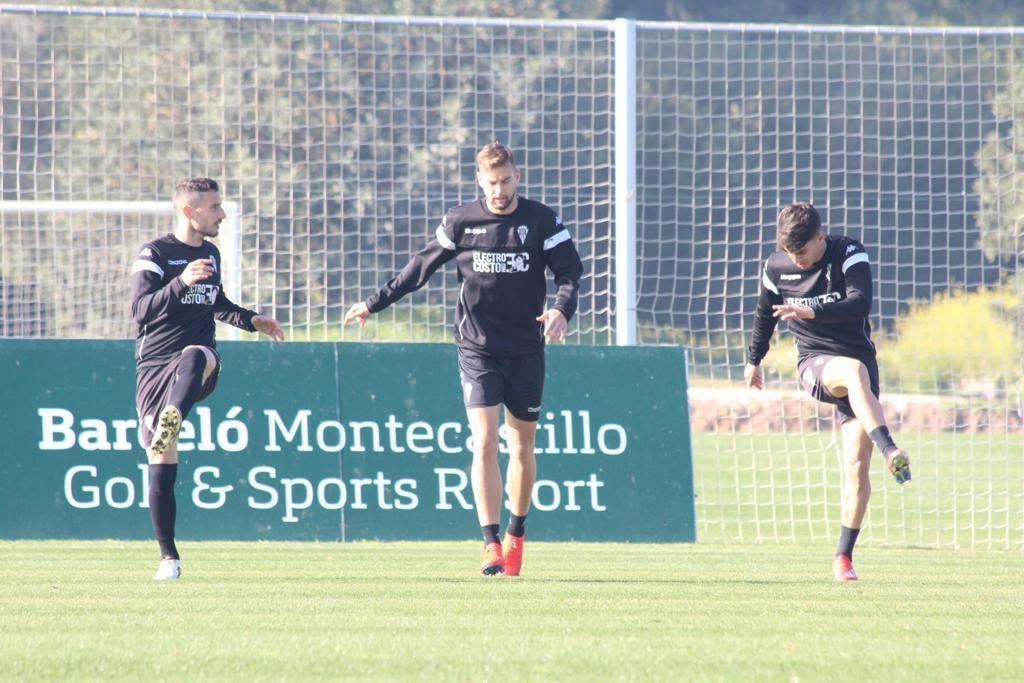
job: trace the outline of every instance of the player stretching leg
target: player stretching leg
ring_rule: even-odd
[[[399,274],[364,302],[351,306],[343,322],[360,322],[423,286],[441,265],[455,259],[461,287],[456,310],[455,336],[463,397],[473,438],[472,487],[484,543],[481,573],[519,575],[522,564],[526,520],[536,475],[534,440],[543,395],[545,341],[564,341],[566,326],[576,309],[582,264],[569,234],[558,215],[547,206],[516,195],[520,175],[509,148],[497,143],[487,145],[477,154],[477,180],[485,197],[449,210],[426,247],[412,258]],[[507,475],[511,513],[503,544],[499,532],[502,486],[497,457],[499,413],[503,405],[510,451]],[[546,268],[552,271],[557,289],[552,307],[546,308]]]
[[[172,580],[180,577],[180,558],[175,542],[176,501],[174,492],[178,463],[177,439],[181,425],[195,403],[209,396],[216,386],[221,364],[215,345],[215,319],[252,332],[259,331],[281,341],[284,337],[277,321],[233,304],[222,291],[219,249],[205,238],[216,237],[225,216],[217,183],[209,178],[193,178],[177,184],[174,199],[176,222],[174,232],[144,245],[132,267],[132,315],[136,325],[136,401],[142,440],[147,446],[149,469],[149,504],[155,535],[162,553],[155,580]]]
[[[869,470],[873,446],[877,446],[884,456],[887,468],[899,485],[911,480],[909,456],[893,442],[879,400],[879,372],[868,319],[872,297],[872,281],[868,256],[862,244],[844,236],[822,234],[819,215],[812,205],[803,202],[786,208],[778,216],[777,235],[778,250],[765,263],[745,373],[747,386],[763,389],[763,379],[759,365],[769,348],[769,342],[779,319],[787,321],[798,350],[798,372],[801,384],[816,400],[835,405],[842,441],[844,477],[840,539],[833,564],[833,576],[840,581],[858,580],[851,561],[871,493]]]

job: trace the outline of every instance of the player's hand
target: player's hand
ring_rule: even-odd
[[[752,365],[748,363],[745,367],[744,372],[744,378],[747,386],[755,389],[762,390],[763,388],[763,378],[760,366]]]
[[[343,322],[343,326],[347,326],[351,322],[355,320],[361,327],[365,325],[366,320],[371,314],[365,302],[361,302],[351,306],[344,316]]]
[[[812,319],[816,316],[812,307],[804,305],[786,304],[773,306],[773,316],[782,320],[803,319]]]
[[[275,341],[284,341],[284,335],[281,327],[276,319],[267,316],[257,315],[252,318],[252,323],[256,330],[271,337]]]
[[[180,276],[179,276],[186,285],[191,287],[195,283],[205,280],[211,277],[215,274],[216,270],[212,259],[198,259],[187,264]]]
[[[544,323],[544,336],[548,342],[564,342],[567,326],[567,322],[562,312],[557,309],[546,309],[536,320]]]

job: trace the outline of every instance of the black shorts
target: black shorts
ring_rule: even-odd
[[[166,364],[143,367],[136,370],[136,404],[139,421],[139,433],[143,444],[149,444],[152,438],[154,422],[165,405],[171,387],[176,375],[181,356],[179,355],[169,360]],[[217,369],[207,380],[197,401],[207,398],[216,388],[222,366],[221,359],[216,350],[205,347],[213,352],[217,360]]]
[[[814,355],[801,360],[798,365],[798,374],[801,385],[812,397],[821,402],[836,405],[837,423],[842,424],[854,418],[853,410],[847,397],[837,397],[831,394],[821,379],[822,370],[827,362],[838,356],[830,355]],[[869,375],[871,391],[877,398],[880,394],[879,379],[879,371],[876,359],[872,358],[856,358],[866,366]]]
[[[470,408],[495,406],[503,404],[510,413],[519,420],[534,422],[538,420],[541,407],[545,373],[545,358],[543,349],[527,354],[503,357],[489,356],[457,346],[460,377],[465,407]]]

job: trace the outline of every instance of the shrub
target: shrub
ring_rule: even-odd
[[[880,346],[880,362],[882,371],[887,379],[885,388],[890,391],[918,392],[953,391],[993,394],[1021,382],[1021,346],[1014,321],[1019,315],[1020,296],[1005,289],[981,289],[973,292],[952,291],[938,294],[932,301],[913,305],[908,313],[897,322],[895,342]]]

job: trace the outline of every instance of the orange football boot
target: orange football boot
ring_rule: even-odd
[[[504,573],[505,569],[505,561],[503,556],[501,543],[495,542],[491,542],[486,545],[484,549],[481,567],[482,574],[489,576]]]
[[[834,578],[838,581],[848,582],[859,580],[852,565],[852,561],[848,556],[840,554],[836,556],[833,562],[833,572]]]
[[[513,536],[506,532],[502,548],[505,562],[505,575],[510,576],[519,576],[521,569],[523,556],[525,536]]]

